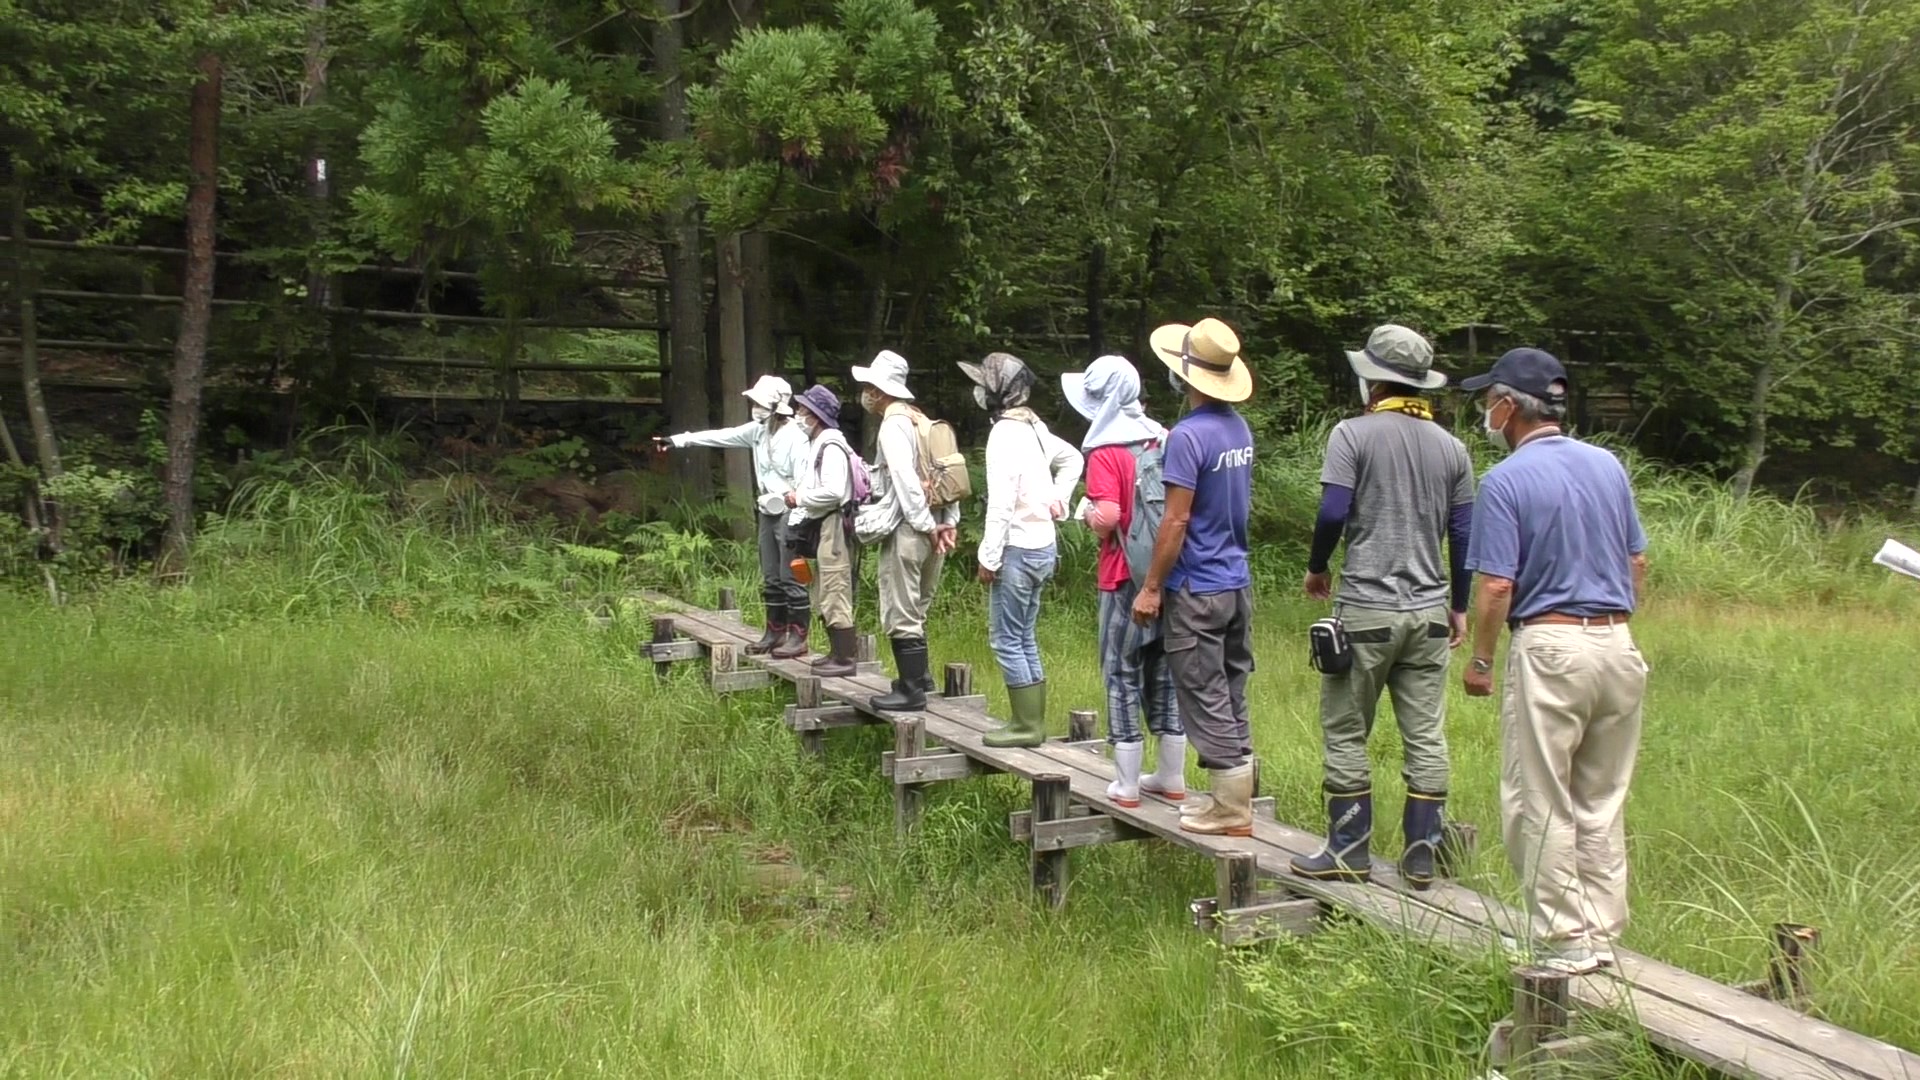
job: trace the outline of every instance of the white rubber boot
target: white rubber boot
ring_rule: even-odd
[[[1118,806],[1131,808],[1140,806],[1141,780],[1140,776],[1143,753],[1143,742],[1136,741],[1127,743],[1115,743],[1111,749],[1117,778],[1109,784],[1107,791],[1108,799]]]
[[[1139,786],[1141,791],[1172,802],[1180,802],[1186,799],[1185,766],[1187,743],[1185,736],[1161,736],[1159,740],[1155,773],[1142,779]]]

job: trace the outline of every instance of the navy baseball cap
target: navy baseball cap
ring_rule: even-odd
[[[1459,383],[1461,390],[1476,393],[1494,384],[1501,384],[1549,403],[1556,404],[1564,401],[1567,395],[1568,375],[1562,363],[1547,351],[1531,347],[1523,347],[1510,350],[1501,356],[1487,374],[1466,378]]]

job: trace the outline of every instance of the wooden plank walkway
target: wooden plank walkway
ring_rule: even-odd
[[[786,715],[805,748],[817,750],[825,729],[863,724],[891,724],[896,748],[883,759],[883,771],[895,780],[897,821],[903,829],[913,824],[925,785],[987,772],[1009,773],[1034,784],[1034,810],[1014,815],[1009,831],[1033,846],[1034,887],[1057,906],[1069,891],[1067,853],[1072,847],[1153,836],[1207,854],[1219,867],[1220,897],[1195,904],[1196,922],[1207,916],[1230,944],[1306,930],[1330,907],[1448,950],[1484,956],[1504,952],[1511,938],[1523,936],[1524,917],[1498,901],[1443,879],[1426,891],[1415,890],[1377,860],[1371,885],[1303,880],[1289,873],[1289,859],[1318,850],[1320,836],[1273,820],[1266,802],[1252,838],[1209,837],[1180,831],[1178,805],[1146,796],[1138,808],[1121,808],[1105,799],[1113,768],[1088,729],[1075,741],[1054,741],[1035,749],[987,748],[980,737],[1000,724],[971,691],[969,673],[950,670],[947,696],[931,696],[923,713],[876,714],[867,702],[890,686],[876,663],[849,679],[813,677],[808,659],[782,661],[746,656],[743,648],[760,635],[733,611],[702,611],[655,592],[641,598],[667,614],[655,619],[653,643],[642,648],[663,672],[671,662],[706,657],[715,690],[746,689],[781,680],[794,683],[799,701]],[[1557,1075],[1554,1069],[1606,1050],[1607,1036],[1573,1034],[1567,1013],[1630,1015],[1653,1045],[1731,1076],[1761,1080],[1833,1077],[1837,1080],[1920,1080],[1920,1055],[1808,1016],[1784,1004],[1621,949],[1612,968],[1571,980],[1528,968],[1516,972],[1516,1014],[1491,1037],[1492,1058],[1512,1075]],[[1775,985],[1804,994],[1802,976],[1794,962],[1776,960]]]

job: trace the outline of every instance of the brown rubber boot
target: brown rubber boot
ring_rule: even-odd
[[[851,677],[857,673],[858,632],[855,627],[838,628],[828,627],[827,634],[830,644],[830,652],[828,656],[817,659],[811,664],[811,673],[818,677]]]
[[[1249,762],[1238,767],[1224,770],[1210,770],[1212,798],[1204,810],[1191,816],[1182,815],[1180,826],[1183,831],[1209,835],[1253,836],[1252,804],[1254,780],[1253,765]]]

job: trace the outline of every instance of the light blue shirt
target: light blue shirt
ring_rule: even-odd
[[[1645,551],[1647,542],[1625,469],[1611,452],[1564,436],[1543,436],[1527,442],[1486,474],[1474,507],[1467,565],[1473,572],[1514,581],[1509,620],[1520,620],[1551,612],[1575,615],[1596,615],[1634,611],[1635,605],[1631,557]]]

